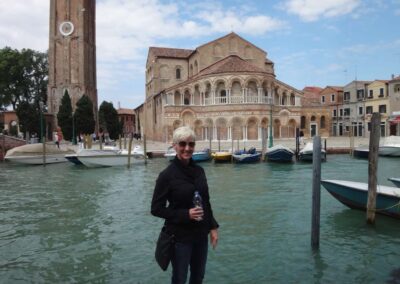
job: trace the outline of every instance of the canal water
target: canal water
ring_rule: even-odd
[[[161,272],[154,259],[155,242],[162,224],[162,220],[151,216],[149,210],[156,176],[168,163],[162,159],[152,159],[148,164],[130,168],[109,168],[89,169],[67,163],[55,165],[26,167],[0,163],[0,283],[169,283],[170,272]],[[220,240],[216,250],[210,249],[205,283],[400,283],[400,220],[378,215],[375,226],[366,225],[364,212],[349,209],[341,204],[321,187],[321,230],[319,251],[313,252],[310,246],[312,177],[312,164],[298,163],[286,165],[266,163],[246,165],[202,163],[208,179],[215,216],[220,225]],[[327,162],[322,165],[322,177],[326,179],[340,179],[367,182],[368,161],[351,158],[347,155],[330,155]],[[392,185],[386,178],[400,175],[398,159],[379,158],[379,184]]]

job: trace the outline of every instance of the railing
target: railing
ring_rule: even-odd
[[[231,103],[234,104],[241,104],[245,101],[243,101],[243,96],[231,96]]]
[[[258,96],[247,96],[246,98],[246,102],[249,103],[258,103]]]
[[[227,102],[227,97],[215,97],[215,104],[226,104]]]
[[[207,105],[211,105],[212,103],[212,98],[205,98],[204,100],[204,104]]]
[[[262,103],[271,104],[272,104],[272,100],[273,101],[271,97],[262,97],[261,100]]]

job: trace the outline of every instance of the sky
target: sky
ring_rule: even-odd
[[[153,46],[192,49],[223,36],[233,31],[245,39],[267,52],[267,57],[274,62],[277,79],[300,90],[307,86],[315,86],[324,87],[328,85],[343,86],[355,79],[361,80],[390,79],[392,75],[400,76],[400,0],[246,0],[211,0],[199,1],[195,0],[177,1],[151,0],[96,0],[97,87],[99,104],[103,101],[112,102],[114,107],[135,108],[143,103],[145,95],[145,71],[148,48]],[[7,46],[18,49],[29,48],[43,52],[48,49],[49,21],[49,0],[0,0],[0,48]]]

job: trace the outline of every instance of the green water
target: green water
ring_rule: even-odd
[[[155,179],[159,173],[168,163],[162,159],[154,159],[146,166],[136,166],[130,169],[122,168],[87,169],[67,163],[55,165],[26,167],[0,163],[0,283],[169,283],[170,272],[161,272],[154,260],[154,244],[163,221],[150,215],[149,210]],[[241,165],[204,163],[210,189],[215,216],[220,224],[220,240],[216,251],[210,250],[205,283],[384,283],[388,281],[400,281],[400,220],[378,215],[375,226],[366,225],[364,212],[348,209],[333,198],[322,187],[321,202],[321,221],[320,248],[318,252],[313,252],[310,246],[312,165],[300,163],[288,165],[264,163],[248,165]],[[332,155],[322,167],[322,177],[366,182],[368,164],[366,160],[353,159],[346,155]],[[379,184],[391,185],[387,177],[399,176],[400,159],[379,158]]]

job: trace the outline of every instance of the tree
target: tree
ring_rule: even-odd
[[[33,133],[37,133],[39,137],[40,135],[40,109],[33,104],[31,104],[25,101],[19,103],[16,112],[20,125],[21,130],[24,134],[26,132]],[[42,126],[45,127],[45,125],[44,116],[42,116],[43,121],[42,122]]]
[[[0,109],[11,105],[15,111],[20,102],[25,101],[39,105],[40,100],[41,101],[46,104],[47,98],[48,68],[48,58],[47,53],[43,53],[28,49],[23,49],[20,51],[6,47],[0,50]]]
[[[109,103],[105,101],[103,101],[99,109],[99,123],[101,128],[108,132],[111,139],[117,139],[122,132],[122,125],[119,121],[118,116],[118,114],[112,103]]]
[[[77,133],[89,134],[94,133],[95,128],[95,124],[93,108],[93,104],[87,95],[83,95],[78,101],[76,105],[75,116],[75,126]]]
[[[72,120],[72,106],[70,97],[67,90],[65,90],[63,97],[62,96],[61,102],[57,116],[58,125],[59,125],[62,131],[64,139],[67,140],[71,140],[72,136],[73,121]]]

